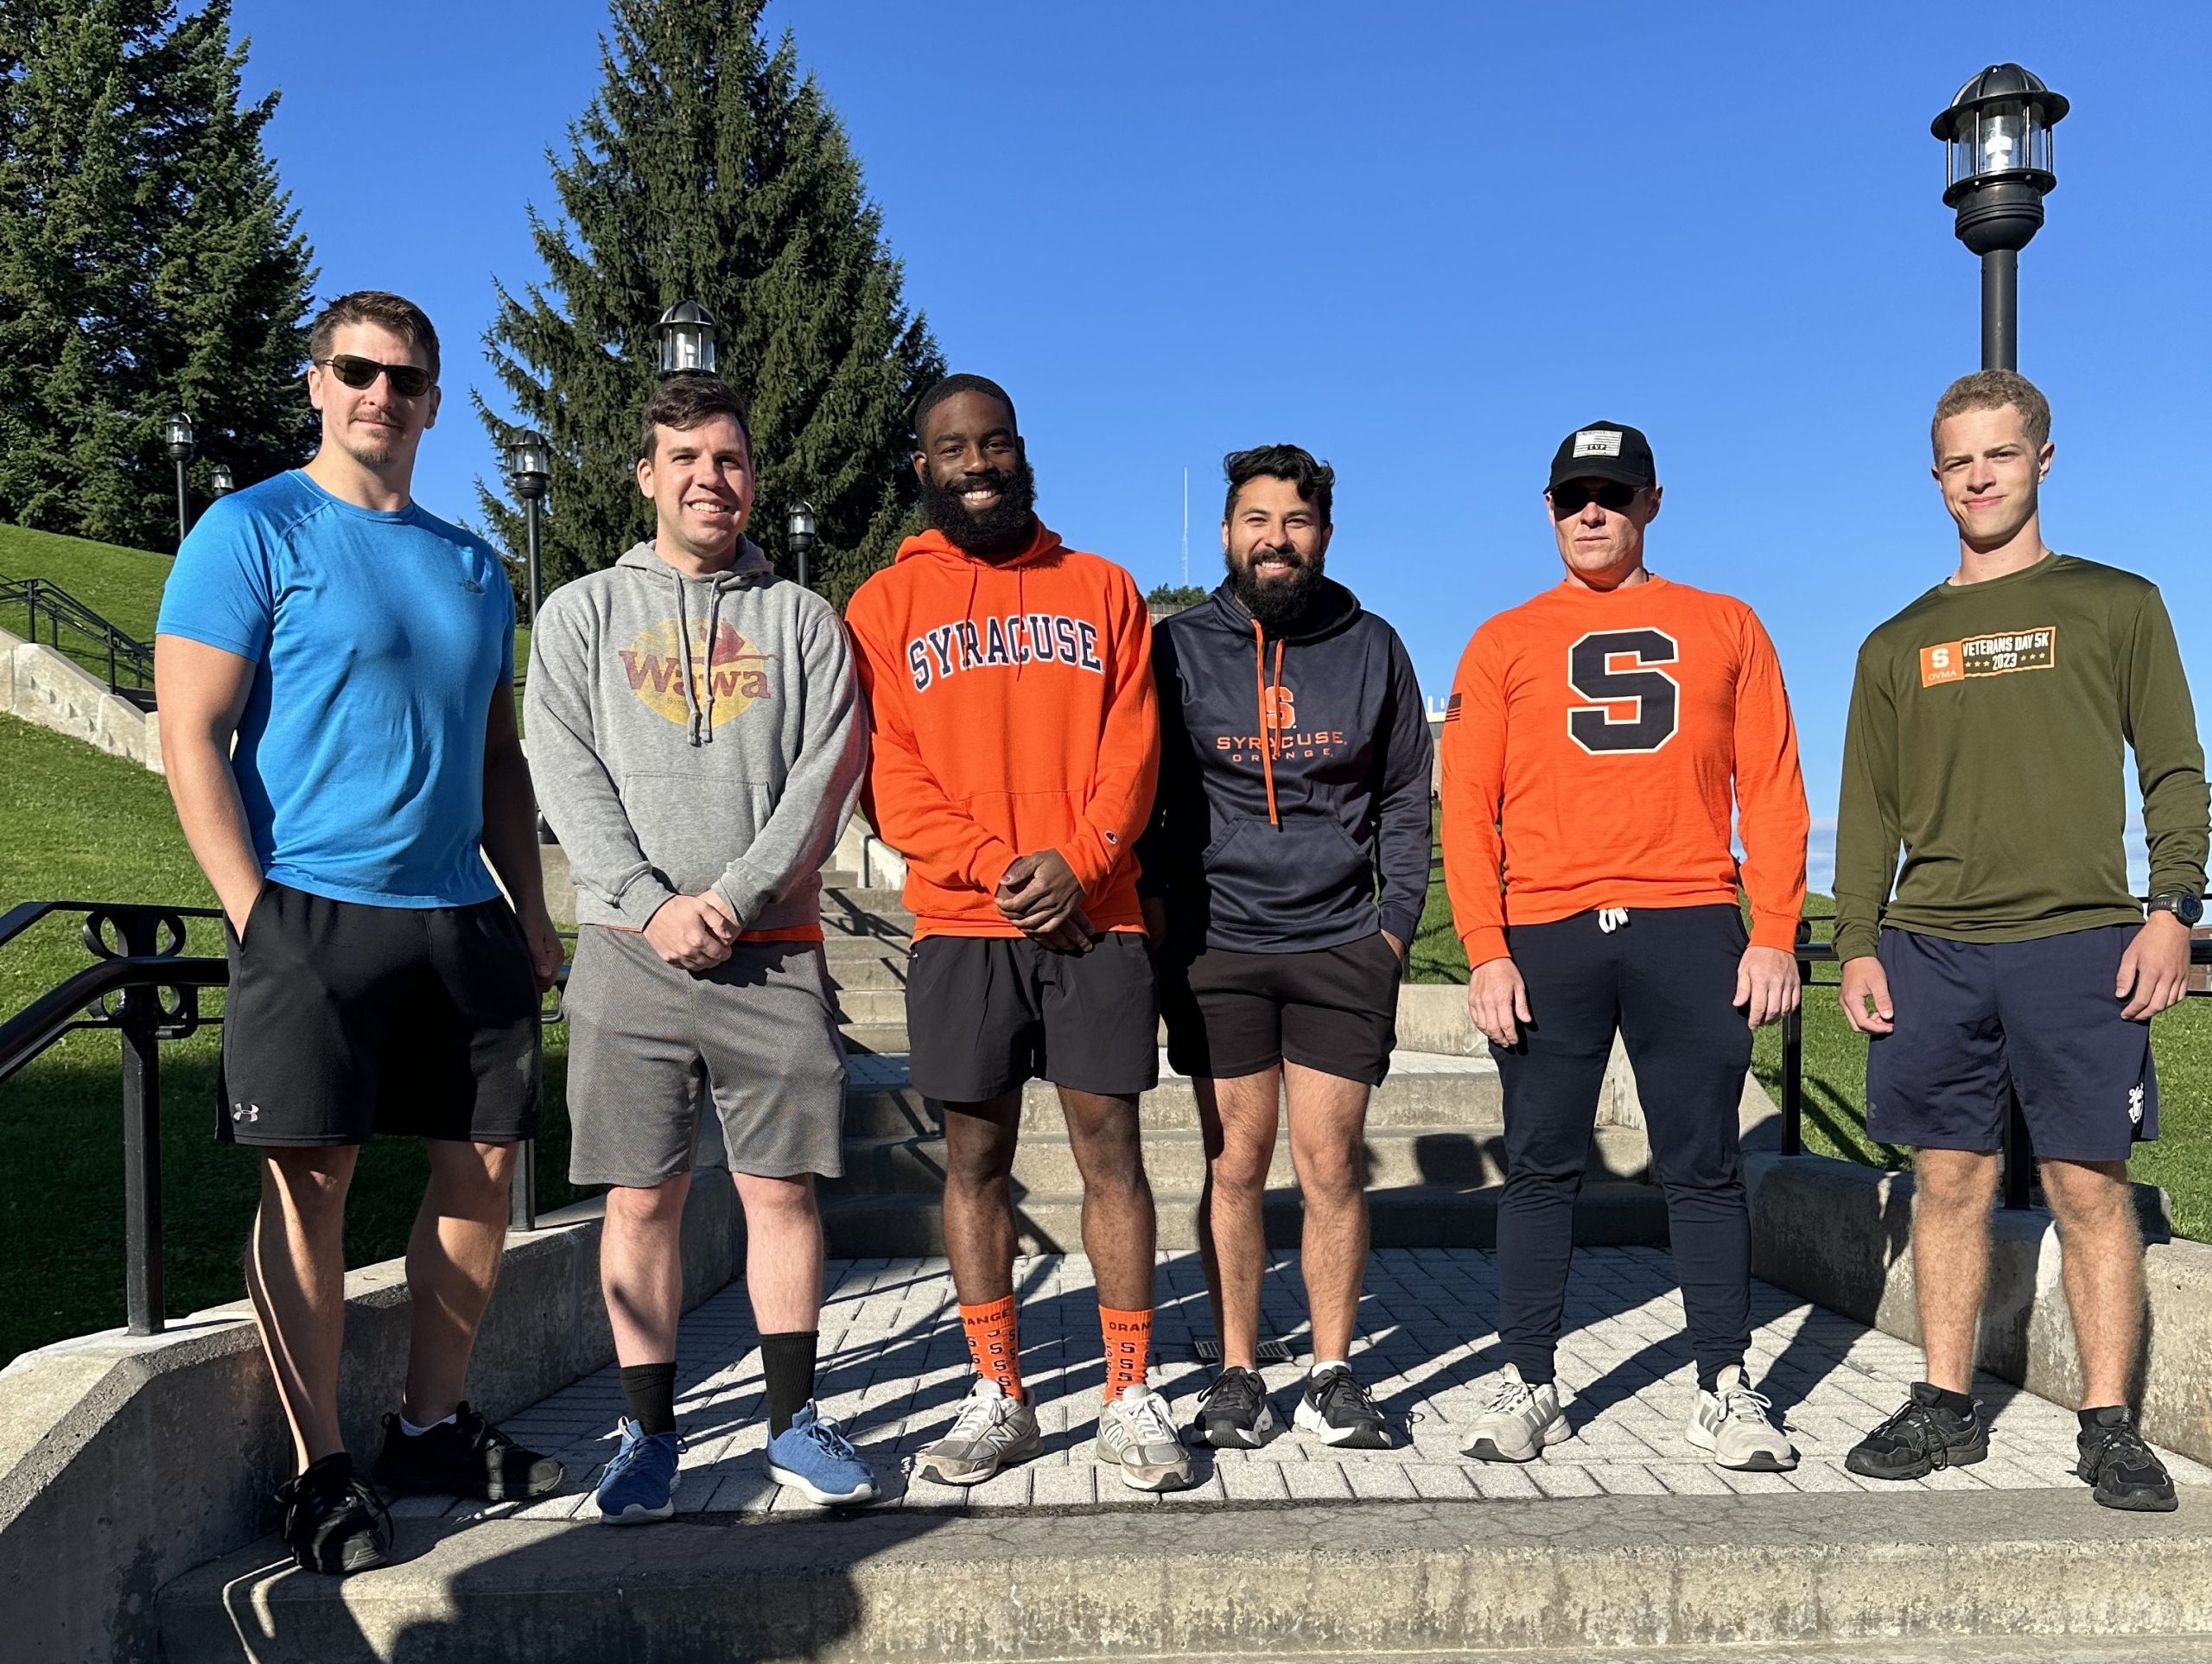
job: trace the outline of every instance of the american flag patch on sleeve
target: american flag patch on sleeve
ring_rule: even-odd
[[[1446,722],[1459,720],[1461,715],[1463,695],[1456,691],[1450,695],[1447,700],[1443,720]]]

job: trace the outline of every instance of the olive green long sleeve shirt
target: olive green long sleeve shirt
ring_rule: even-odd
[[[1980,583],[1932,588],[1868,636],[1859,657],[1847,732],[1836,844],[1836,952],[1844,960],[1873,953],[1883,924],[1961,941],[2020,941],[2142,918],[2126,880],[2124,746],[2133,747],[2150,854],[2150,892],[2203,891],[2208,840],[2208,788],[2190,697],[2172,626],[2156,587],[2134,574],[2056,553],[2024,570]]]

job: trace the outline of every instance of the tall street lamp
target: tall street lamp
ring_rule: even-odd
[[[177,412],[166,418],[163,426],[163,435],[168,452],[175,465],[175,471],[180,545],[188,530],[188,510],[187,494],[187,465],[195,451],[195,435],[190,421],[182,412]]]
[[[211,486],[213,495],[219,498],[229,493],[235,489],[234,475],[228,464],[219,461],[213,465],[211,471]]]
[[[711,314],[696,302],[685,300],[669,307],[658,321],[659,375],[664,377],[688,373],[714,374],[716,367],[716,323]]]
[[[790,512],[787,525],[787,542],[796,558],[798,581],[803,587],[810,587],[809,575],[810,558],[817,543],[817,524],[816,514],[810,504],[801,500]]]
[[[527,623],[535,631],[540,598],[540,504],[547,493],[550,469],[550,448],[544,437],[531,430],[512,430],[505,445],[505,465],[511,485],[524,504],[526,521]]]
[[[1982,367],[2018,369],[2018,255],[2044,223],[2044,197],[2056,185],[2051,129],[2069,112],[2069,101],[2017,63],[1989,66],[1966,83],[1930,126],[1933,135],[1947,145],[1948,166],[1944,202],[1956,210],[1955,235],[1982,260]]]

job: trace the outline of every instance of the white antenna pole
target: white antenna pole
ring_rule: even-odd
[[[1188,470],[1186,466],[1183,471],[1183,520],[1181,556],[1182,584],[1187,587],[1189,581],[1188,555]]]

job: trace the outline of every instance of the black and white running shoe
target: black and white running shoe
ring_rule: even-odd
[[[2130,1411],[2121,1406],[2094,1410],[2095,1425],[2082,1429],[2076,1436],[2080,1455],[2077,1475],[2093,1486],[2094,1500],[2104,1507],[2129,1511],[2173,1511],[2178,1505],[2174,1483],[2161,1460],[2139,1436]]]
[[[1347,1366],[1338,1364],[1306,1376],[1294,1425],[1335,1448],[1389,1449],[1391,1441],[1385,1419],[1365,1388],[1354,1377]]]
[[[1228,1367],[1202,1392],[1193,1432],[1198,1441],[1212,1448],[1260,1448],[1281,1430],[1273,1411],[1262,1377],[1254,1369],[1239,1366]]]

